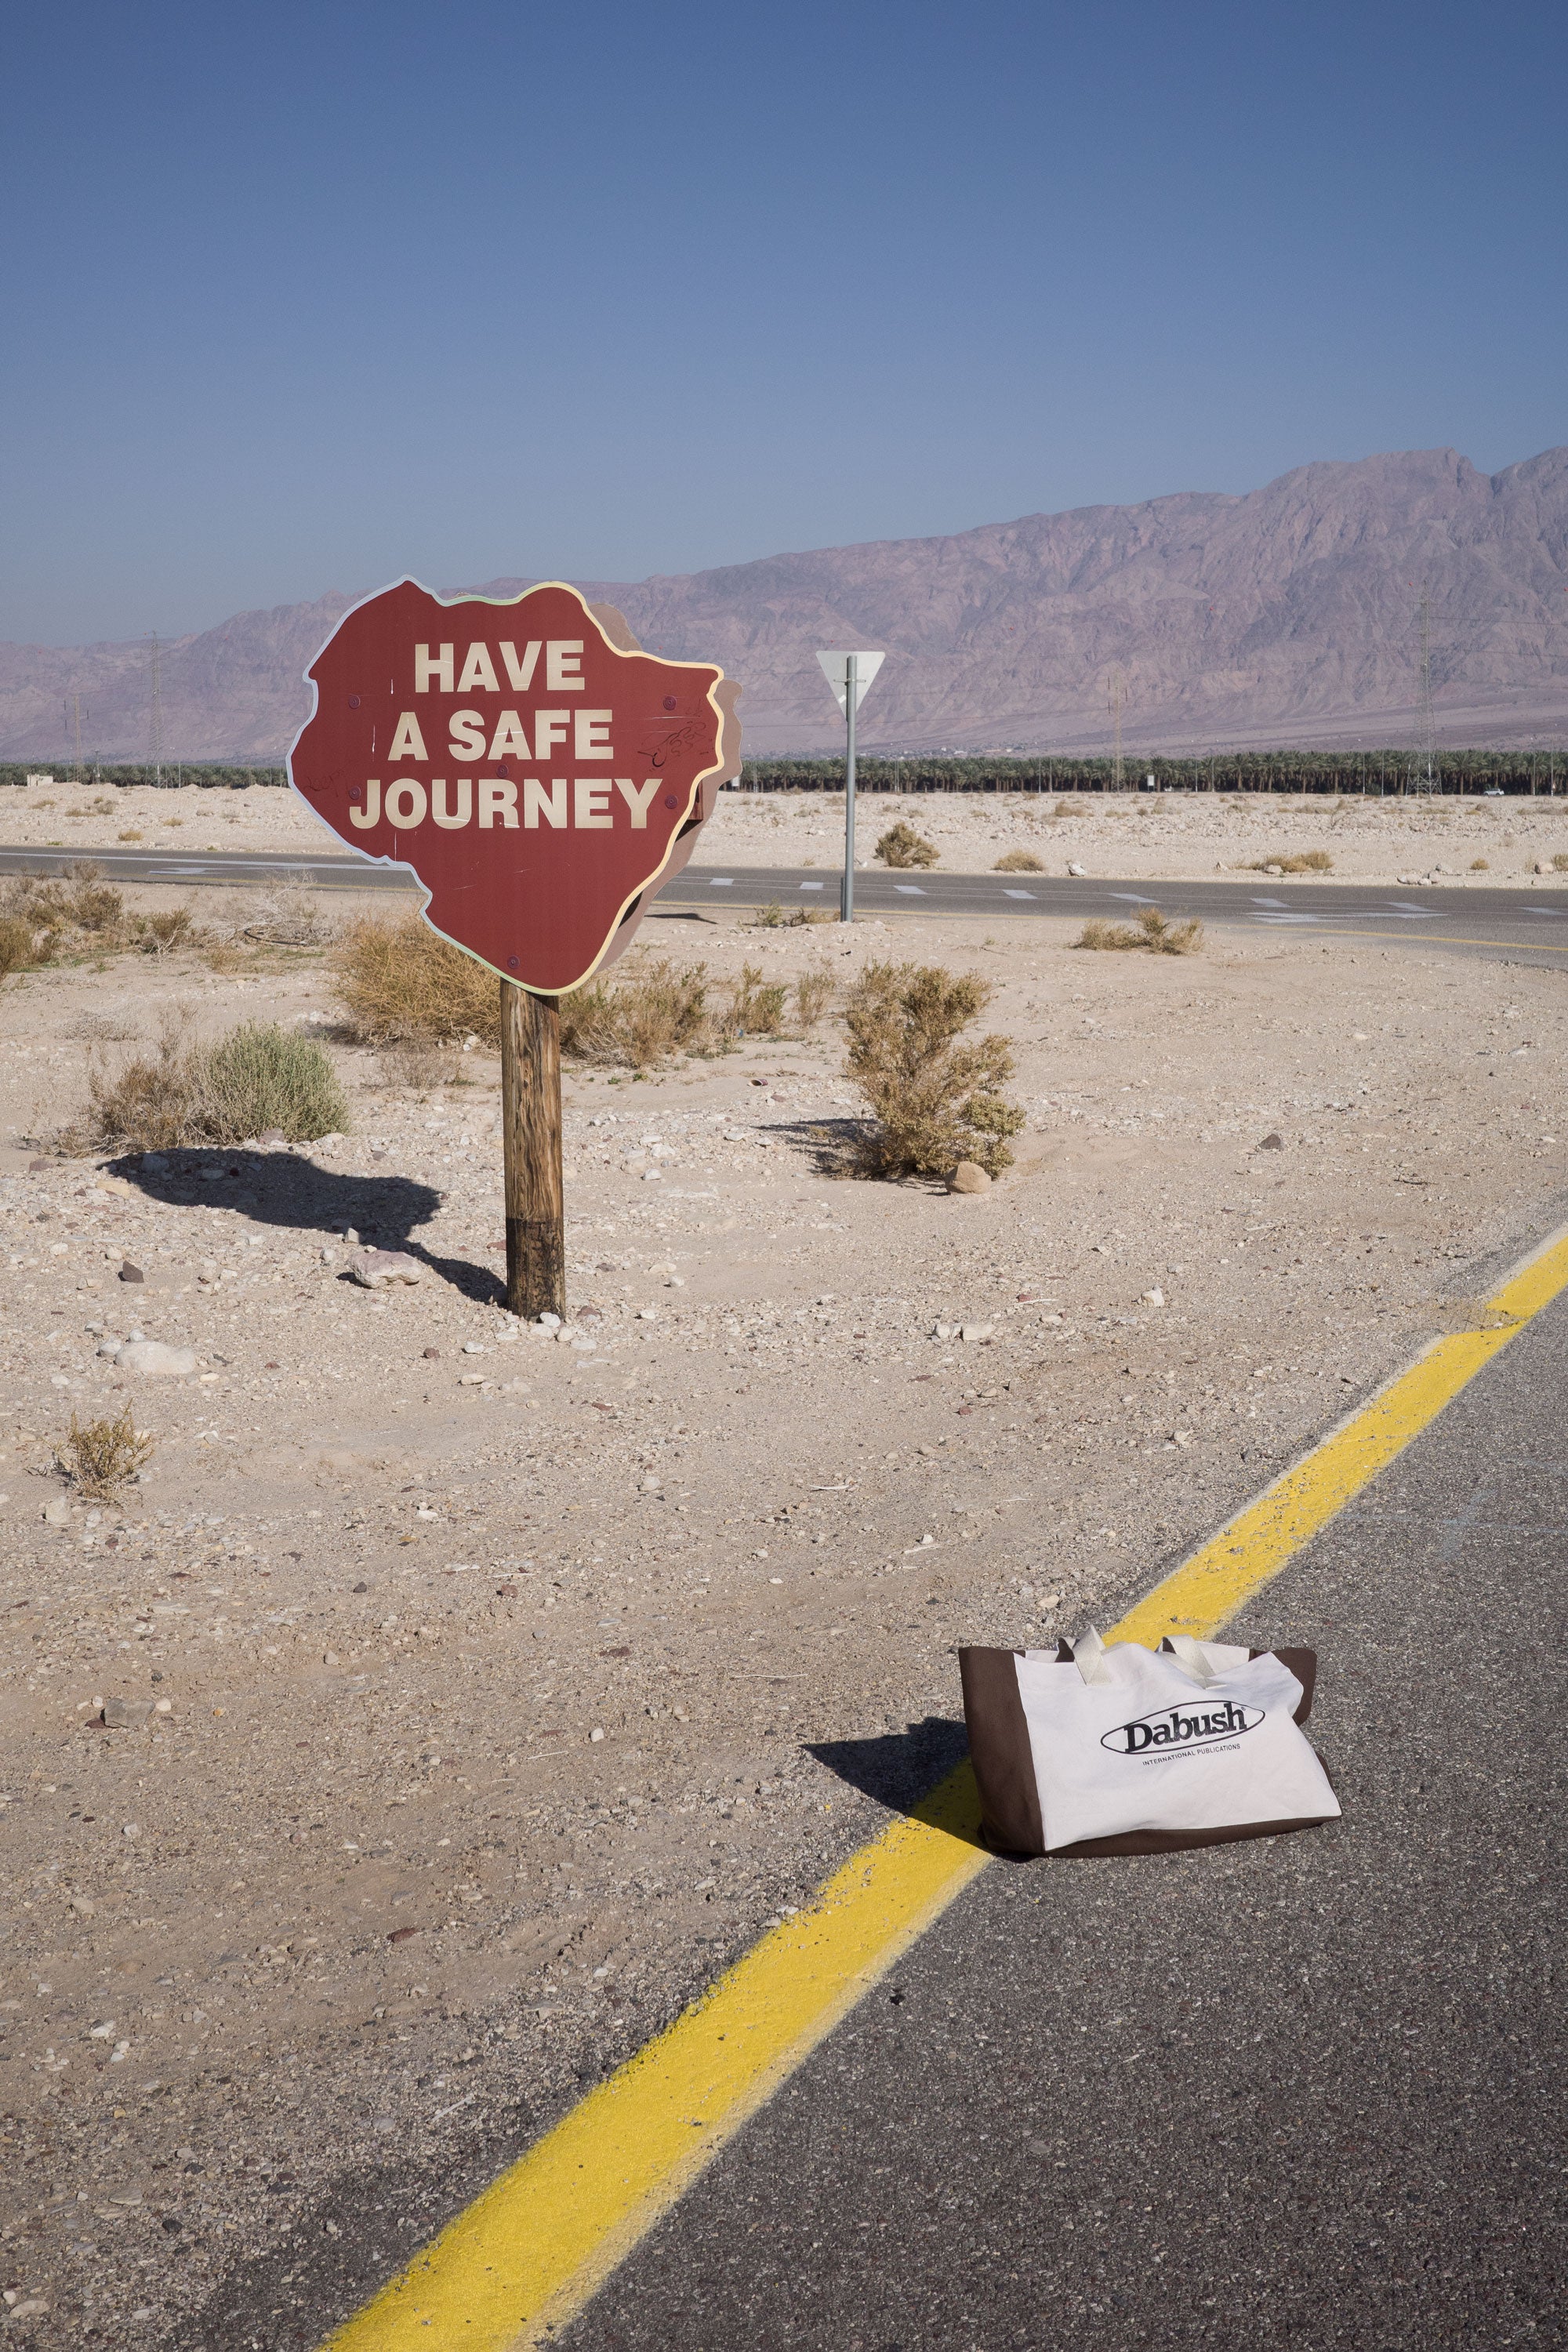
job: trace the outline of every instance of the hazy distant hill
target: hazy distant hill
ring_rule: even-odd
[[[836,749],[843,733],[814,657],[816,647],[860,645],[889,654],[862,715],[866,746],[1079,749],[1108,740],[1106,672],[1120,663],[1127,680],[1123,730],[1128,747],[1174,751],[1248,743],[1409,741],[1418,686],[1418,597],[1429,593],[1435,700],[1445,740],[1507,743],[1568,733],[1568,447],[1486,477],[1451,449],[1308,466],[1242,498],[1205,492],[1026,519],[948,536],[825,550],[634,583],[580,583],[622,607],[645,644],[666,656],[715,658],[746,688],[741,709],[751,751]],[[349,598],[333,596],[242,615],[167,647],[163,660],[163,740],[168,757],[278,758],[308,709],[301,672]],[[61,696],[79,687],[92,709],[84,748],[139,759],[147,746],[147,651],[141,644],[65,650],[0,646],[0,757],[62,757]],[[484,584],[492,595],[527,585],[526,576]]]

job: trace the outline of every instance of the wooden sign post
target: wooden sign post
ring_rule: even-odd
[[[559,999],[534,994],[509,981],[500,982],[500,1033],[506,1254],[506,1305],[511,1313],[528,1321],[548,1313],[564,1319],[565,1301],[562,1112]]]
[[[740,771],[737,689],[714,665],[663,659],[642,652],[620,614],[560,583],[542,583],[510,600],[443,599],[404,579],[346,613],[306,673],[315,704],[289,754],[289,782],[314,812],[352,849],[381,864],[411,868],[425,893],[424,921],[496,974],[500,982],[508,1308],[522,1318],[565,1314],[559,998],[599,975],[630,944],[649,898],[685,864],[721,784]]]

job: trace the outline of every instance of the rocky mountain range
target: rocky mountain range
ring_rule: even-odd
[[[1568,446],[1487,476],[1452,449],[1311,464],[1244,496],[1201,492],[1023,519],[954,534],[780,555],[683,576],[578,583],[592,598],[617,604],[646,646],[668,656],[716,660],[745,688],[741,710],[750,752],[837,751],[843,730],[815,658],[817,647],[861,646],[888,655],[861,714],[865,750],[1102,750],[1111,739],[1110,697],[1119,676],[1125,747],[1175,753],[1251,746],[1409,744],[1419,731],[1421,604],[1426,599],[1433,698],[1439,740],[1507,746],[1568,736]],[[278,761],[310,709],[301,674],[351,597],[331,595],[245,614],[165,646],[162,654],[163,745],[165,758]],[[79,690],[88,707],[83,751],[106,759],[146,757],[150,718],[149,647],[142,642],[66,649],[0,645],[0,758],[62,761],[69,748],[62,701]],[[510,595],[530,583],[526,574],[467,593]]]

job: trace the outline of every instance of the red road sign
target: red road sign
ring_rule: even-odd
[[[538,585],[513,600],[442,599],[405,579],[350,610],[308,670],[316,705],[289,756],[291,784],[344,842],[378,861],[411,866],[428,896],[424,916],[433,928],[506,978],[542,994],[579,986],[628,944],[648,895],[685,862],[719,784],[740,769],[734,686],[712,665],[664,660],[638,651],[621,616],[559,582]]]

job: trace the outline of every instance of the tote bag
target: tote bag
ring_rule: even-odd
[[[971,1754],[981,1794],[983,1834],[994,1850],[1029,1854],[1150,1853],[1307,1828],[1342,1813],[1323,1766],[1300,1728],[1310,1711],[1316,1671],[1315,1653],[1293,1648],[1262,1652],[1176,1636],[1154,1651],[1133,1643],[1106,1645],[1092,1629],[1076,1643],[1051,1651],[960,1650],[960,1661]]]

